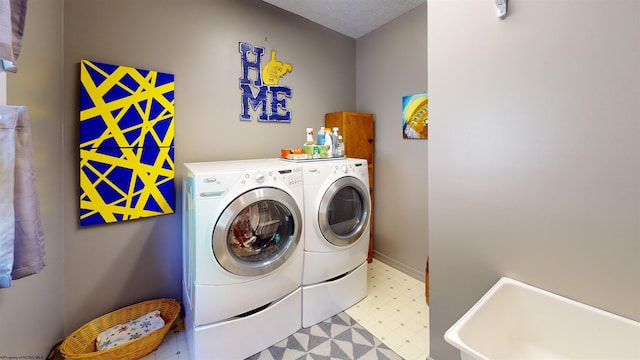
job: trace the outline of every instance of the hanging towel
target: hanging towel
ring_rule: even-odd
[[[27,4],[27,0],[2,0],[0,3],[0,57],[2,68],[6,71],[17,72],[17,68],[16,61],[20,53],[26,16]]]
[[[19,279],[39,272],[45,265],[44,237],[41,219],[39,201],[36,185],[32,148],[31,134],[26,107],[22,106],[0,106],[0,284],[0,288],[11,286],[11,280]]]
[[[15,215],[13,202],[14,186],[15,154],[15,149],[16,145],[15,140],[15,129],[17,117],[13,116],[4,116],[4,114],[0,114],[0,288],[5,288],[11,286],[11,274],[13,265],[14,253]]]

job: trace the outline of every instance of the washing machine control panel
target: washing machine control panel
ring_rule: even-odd
[[[296,168],[273,170],[269,170],[250,172],[245,173],[241,182],[244,185],[263,185],[281,183],[291,186],[295,186],[302,185],[302,170],[298,167],[294,167]]]
[[[257,170],[243,172],[229,173],[221,173],[214,176],[205,176],[196,178],[196,183],[198,198],[218,198],[226,196],[229,190],[236,186],[251,188],[251,187],[272,185],[277,186],[302,187],[302,167],[292,167],[290,168],[284,168]]]
[[[273,171],[273,179],[281,181],[289,186],[302,186],[302,167],[295,167],[294,168],[278,170]]]
[[[262,171],[255,171],[253,172],[247,172],[242,175],[240,182],[241,185],[257,185],[262,184],[269,181],[269,176],[264,174],[266,173]]]
[[[255,173],[255,179],[256,183],[263,183],[265,181],[265,177],[264,173],[263,173],[259,171]]]

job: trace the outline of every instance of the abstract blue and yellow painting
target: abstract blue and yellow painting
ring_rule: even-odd
[[[402,100],[402,120],[403,138],[408,139],[428,139],[428,94],[426,93],[404,96]]]
[[[80,226],[118,222],[173,213],[175,208],[174,120],[174,75],[160,72],[82,60],[80,66]]]

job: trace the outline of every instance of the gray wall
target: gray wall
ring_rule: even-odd
[[[435,359],[457,359],[457,352],[443,341],[443,334],[502,274],[623,316],[640,320],[640,112],[640,1],[542,1],[524,0],[511,3],[510,15],[504,20],[498,20],[493,2],[429,1],[428,10],[429,87],[430,93],[429,185],[429,247],[431,262],[431,356]]]
[[[355,107],[355,40],[336,33],[259,1],[205,0],[176,1],[172,0],[64,0],[64,70],[65,100],[63,167],[66,177],[63,200],[65,235],[65,331],[70,332],[85,322],[115,308],[145,299],[166,296],[180,299],[181,263],[181,228],[180,213],[118,224],[80,228],[78,218],[78,101],[79,61],[83,59],[156,70],[175,74],[175,155],[177,185],[182,179],[181,164],[185,162],[272,157],[279,156],[281,147],[298,147],[305,141],[305,127],[317,128],[324,125],[324,113]],[[292,118],[291,124],[274,124],[240,121],[240,64],[239,41],[264,46],[267,52],[275,48],[279,60],[291,63],[294,70],[282,79],[282,83],[293,88],[293,95],[289,102]],[[178,206],[182,195],[177,192]]]
[[[427,145],[430,140],[407,140],[402,137],[401,117],[403,96],[427,91],[427,5],[424,4],[356,40],[356,95],[357,111],[373,113],[375,117],[375,202],[374,256],[379,259],[423,281],[428,253],[427,248],[428,223],[427,218]]]
[[[52,345],[63,338],[63,257],[64,253],[63,216],[61,209],[63,173],[61,168],[63,111],[62,106],[62,0],[38,0],[29,2],[21,52],[18,61],[18,73],[7,73],[7,105],[27,105],[31,125],[36,176],[45,236],[46,266],[40,273],[13,282],[12,288],[0,289],[0,357],[27,357],[45,356]]]

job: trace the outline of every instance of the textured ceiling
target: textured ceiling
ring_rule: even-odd
[[[268,3],[308,19],[314,22],[355,39],[360,37],[403,14],[426,2],[426,0],[262,0]]]

